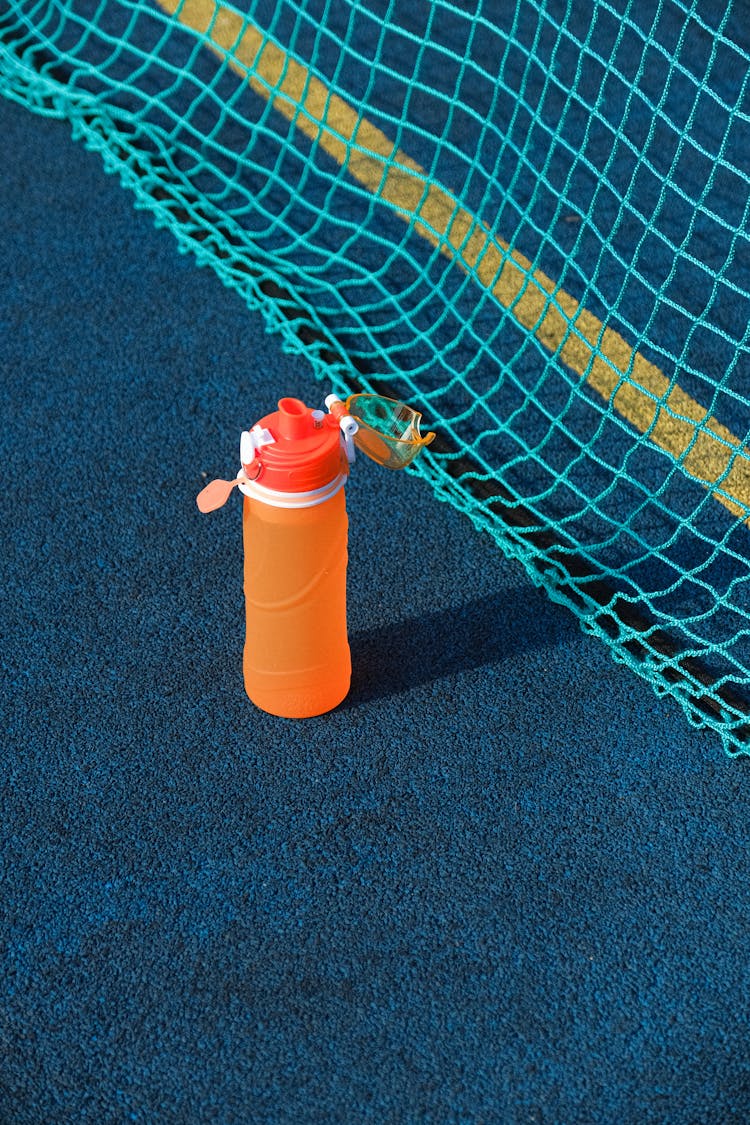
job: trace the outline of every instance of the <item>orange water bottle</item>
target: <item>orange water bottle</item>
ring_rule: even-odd
[[[245,495],[243,510],[244,575],[246,631],[243,665],[246,693],[256,705],[273,714],[294,718],[318,715],[340,704],[350,688],[351,664],[346,621],[347,516],[343,491],[349,469],[338,418],[308,409],[299,399],[283,398],[276,413],[263,419],[240,453],[246,480],[238,486]]]
[[[419,415],[406,406],[375,396],[355,395],[343,403],[333,395],[325,401],[330,411],[312,410],[297,398],[281,398],[277,409],[242,434],[240,444],[241,469],[234,481],[213,481],[198,495],[198,508],[207,512],[223,504],[235,485],[243,492],[244,583],[246,622],[243,668],[246,693],[257,706],[274,715],[300,719],[330,711],[344,699],[350,687],[351,663],[346,617],[346,583],[348,526],[344,490],[356,444],[373,459],[395,468],[409,462],[434,435],[419,435]]]

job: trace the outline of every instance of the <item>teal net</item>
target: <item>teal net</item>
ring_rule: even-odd
[[[335,390],[384,392],[419,408],[438,437],[416,467],[440,497],[462,510],[631,668],[680,702],[691,721],[715,728],[731,754],[750,747],[749,395],[750,24],[743,3],[614,0],[572,5],[564,0],[476,0],[465,6],[443,0],[158,0],[6,0],[0,11],[0,90],[36,111],[60,116],[179,241],[235,288]]]

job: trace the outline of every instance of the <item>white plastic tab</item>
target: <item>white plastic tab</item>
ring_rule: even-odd
[[[344,447],[348,463],[353,464],[355,460],[355,453],[354,436],[359,428],[358,423],[350,415],[344,414],[340,411],[334,411],[334,406],[345,407],[342,401],[336,394],[329,394],[325,400],[325,404],[330,413],[334,413],[338,417],[343,439]]]
[[[250,432],[245,430],[241,432],[240,443],[240,460],[243,465],[248,464],[252,461],[255,455],[255,446]]]
[[[354,436],[358,431],[359,427],[356,421],[349,415],[344,415],[340,421],[340,427],[343,435],[345,451],[349,464],[353,464],[355,460],[355,453]]]
[[[258,422],[251,430],[256,449],[268,444],[273,444],[275,440],[270,431],[266,428],[262,428]]]
[[[263,446],[274,443],[275,440],[269,430],[257,424],[249,431],[242,431],[240,439],[240,461],[243,466],[250,465],[254,459],[258,450]]]

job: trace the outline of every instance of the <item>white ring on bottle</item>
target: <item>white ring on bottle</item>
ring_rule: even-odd
[[[273,507],[290,509],[299,508],[309,508],[320,504],[337,494],[344,485],[347,479],[345,473],[336,477],[328,484],[316,490],[304,492],[283,492],[263,486],[256,481],[242,481],[239,485],[239,489],[244,495]]]

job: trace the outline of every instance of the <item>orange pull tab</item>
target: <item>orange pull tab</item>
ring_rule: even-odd
[[[235,486],[240,483],[240,477],[230,481],[216,479],[212,481],[203,488],[196,498],[197,506],[202,513],[207,513],[217,509],[225,504]]]

